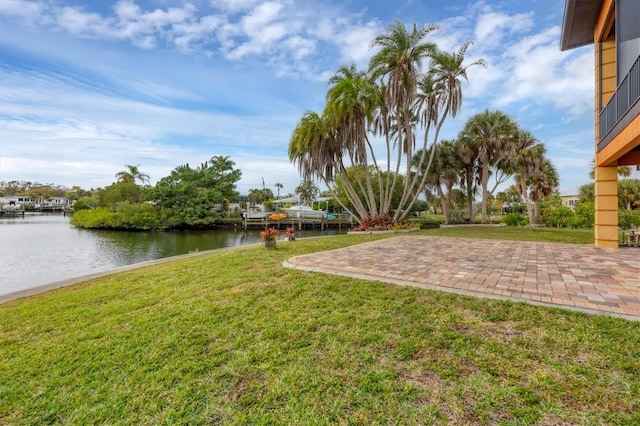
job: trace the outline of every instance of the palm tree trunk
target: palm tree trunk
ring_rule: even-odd
[[[482,158],[482,171],[481,175],[482,195],[482,223],[485,224],[488,222],[488,192],[487,185],[488,187],[489,169],[489,161],[486,155]]]
[[[526,176],[523,172],[520,179],[521,193],[523,198],[526,206],[530,224],[533,225],[535,222],[533,207],[529,199],[528,194],[526,182]]]
[[[473,181],[474,176],[472,172],[467,172],[466,180],[467,182],[467,198],[469,218],[470,223],[475,223],[475,216],[473,210],[473,187],[472,189]]]
[[[431,153],[421,182],[420,187],[424,186],[426,182],[426,177],[433,160],[436,146],[441,128],[449,112],[450,108],[450,99],[448,99],[445,108],[437,125],[431,146]],[[416,192],[412,200],[404,210],[403,214],[400,220],[404,219],[417,199],[419,192]],[[429,126],[427,125],[426,133],[429,129]],[[423,153],[426,148],[426,145],[423,149]],[[400,205],[402,206],[402,202]]]
[[[450,214],[451,216],[449,203],[443,192],[440,184],[439,184],[434,187],[436,187],[436,191],[441,201],[442,210],[444,215],[444,223],[446,224],[450,224]]]
[[[537,225],[539,221],[539,206],[540,202],[539,200],[535,200],[534,205],[534,223],[533,221],[532,225]]]
[[[408,109],[405,105],[403,117],[405,132],[405,144],[400,145],[400,152],[405,145],[404,149],[407,160],[406,161],[406,169],[405,180],[403,188],[403,192],[401,198],[398,208],[394,214],[393,221],[395,222],[406,216],[406,211],[403,207],[409,195],[410,185],[411,166],[413,137],[412,138],[411,126],[408,120]]]
[[[384,209],[388,212],[390,211],[391,204],[393,196],[397,182],[397,178],[398,178],[402,155],[402,149],[398,149],[398,153],[395,171],[393,177],[391,185],[387,194],[388,196],[387,200],[387,204]],[[399,144],[402,141],[398,141]],[[401,138],[401,136],[398,137]]]

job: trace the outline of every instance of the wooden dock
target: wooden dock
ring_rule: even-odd
[[[296,230],[307,229],[320,229],[322,230],[326,228],[349,228],[353,227],[353,221],[349,215],[344,215],[336,214],[334,220],[322,219],[304,218],[290,217],[278,220],[271,220],[267,218],[243,218],[243,229],[254,228],[258,228],[273,227],[279,229],[286,229],[287,227],[294,226]]]

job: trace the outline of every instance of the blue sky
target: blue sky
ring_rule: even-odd
[[[354,62],[363,69],[374,52],[368,48],[371,40],[397,18],[409,25],[438,24],[441,28],[429,37],[444,50],[455,51],[467,40],[474,41],[466,56],[469,62],[484,58],[489,67],[471,67],[463,91],[463,106],[459,117],[448,121],[441,136],[454,138],[469,117],[487,108],[502,110],[546,144],[549,156],[559,170],[562,193],[572,193],[589,181],[588,172],[593,154],[593,48],[589,46],[562,53],[558,47],[565,2],[557,0],[508,0],[486,1],[458,0],[321,0],[195,0],[190,2],[170,0],[0,0],[0,180],[28,180],[90,189],[109,185],[126,164],[138,165],[155,182],[180,164],[197,165],[215,155],[229,156],[244,173],[237,189],[243,194],[264,184],[275,191],[274,183],[283,183],[283,193],[290,193],[301,182],[296,167],[288,162],[287,149],[291,132],[305,110],[323,111],[327,80],[342,65]]]

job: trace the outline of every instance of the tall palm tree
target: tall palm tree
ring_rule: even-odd
[[[478,153],[473,144],[472,144],[459,138],[455,140],[455,145],[458,157],[460,161],[460,185],[466,194],[468,217],[469,222],[474,222],[475,218],[473,205],[477,188],[476,181],[476,177],[478,173]]]
[[[539,220],[540,208],[539,210],[540,201],[545,197],[552,194],[559,187],[559,176],[557,170],[550,159],[544,158],[533,174],[529,176],[530,197],[534,203],[534,220],[532,224],[537,224]]]
[[[417,108],[425,107],[420,113],[421,122],[425,130],[424,141],[426,145],[431,125],[435,125],[435,131],[433,137],[433,146],[438,140],[440,131],[445,119],[449,116],[455,118],[462,104],[462,79],[468,80],[467,69],[475,65],[486,67],[486,62],[481,59],[463,66],[466,52],[472,43],[468,41],[456,52],[450,53],[438,50],[431,54],[432,61],[430,70],[427,75],[423,77],[418,86],[422,90],[418,97]],[[425,168],[428,170],[431,164],[435,150],[431,150],[431,154]],[[425,158],[421,157],[418,163],[418,169],[422,171]],[[406,210],[408,212],[415,201],[415,196]],[[425,183],[421,182],[421,186]]]
[[[436,149],[432,166],[428,169],[418,174],[426,173],[426,187],[435,189],[437,196],[442,200],[442,207],[445,218],[445,224],[451,223],[451,213],[453,206],[453,201],[454,187],[459,181],[459,171],[461,167],[460,159],[457,154],[454,141],[450,140],[443,140],[436,145],[431,146],[430,150]],[[419,151],[414,155],[417,157],[423,154]]]
[[[136,183],[136,181],[140,181],[142,184],[149,183],[149,175],[142,173],[139,169],[140,165],[133,165],[125,164],[126,170],[119,172],[115,175],[119,182],[127,182]]]
[[[468,120],[461,133],[461,139],[466,142],[472,144],[477,151],[481,169],[480,180],[482,188],[482,223],[487,223],[488,219],[488,184],[490,168],[499,162],[505,159],[511,150],[511,145],[518,126],[513,122],[509,116],[499,111],[492,111],[486,110],[483,112],[475,115]]]
[[[342,66],[328,82],[330,87],[326,97],[327,101],[323,116],[328,126],[336,133],[338,149],[346,154],[352,165],[361,166],[365,171],[369,169],[369,156],[371,156],[374,167],[378,169],[373,148],[370,143],[367,135],[368,123],[373,120],[374,110],[377,105],[378,92],[373,82],[367,77],[366,73],[356,69],[356,64],[352,63],[349,67]],[[358,180],[354,183],[359,186],[361,192],[364,196],[368,211],[373,215],[377,215],[379,210],[371,181],[371,173],[364,173],[364,182]],[[342,169],[338,172],[347,171]]]
[[[298,169],[302,176],[304,181],[309,181],[316,177],[323,181],[328,188],[337,174],[346,170],[342,162],[343,158],[342,151],[337,139],[335,132],[324,117],[315,112],[307,111],[299,121],[292,134],[289,145],[288,152],[290,161],[298,165]],[[348,213],[357,218],[364,218],[367,214],[367,210],[359,198],[351,183],[345,180],[344,186],[354,206],[356,213],[343,204],[340,204]]]
[[[450,115],[455,118],[462,104],[462,79],[468,81],[467,70],[470,66],[478,65],[486,67],[486,61],[480,59],[463,66],[465,55],[472,42],[468,41],[459,48],[457,52],[451,53],[438,50],[432,56],[432,66],[429,72],[440,82],[444,85],[445,103],[445,109],[442,116]]]
[[[399,205],[403,206],[403,201],[409,195],[412,160],[415,143],[413,128],[415,122],[412,108],[416,100],[419,71],[423,62],[436,51],[436,44],[424,41],[425,37],[439,27],[432,25],[426,25],[419,29],[414,23],[411,33],[401,21],[397,20],[388,27],[387,32],[377,36],[371,43],[371,47],[380,47],[379,51],[372,57],[369,63],[369,68],[373,79],[382,79],[386,87],[384,100],[388,109],[394,113],[396,122],[397,147],[406,157],[406,176],[402,199]],[[404,213],[401,208],[393,216],[397,220]]]
[[[277,198],[280,198],[280,191],[283,187],[283,184],[281,183],[275,183],[274,185],[277,189]]]
[[[520,193],[524,201],[531,224],[534,224],[534,213],[529,196],[528,184],[530,176],[534,175],[538,170],[540,166],[545,159],[544,155],[546,151],[544,144],[540,143],[530,132],[520,130],[514,142],[511,159],[510,160],[516,173],[516,181],[518,182]]]

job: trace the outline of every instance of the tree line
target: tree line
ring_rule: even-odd
[[[87,196],[79,198],[74,205],[74,214],[70,222],[80,228],[138,229],[142,230],[168,228],[200,228],[212,226],[219,218],[215,211],[221,210],[217,206],[229,206],[229,201],[240,197],[235,187],[242,175],[241,171],[235,168],[235,163],[227,156],[214,156],[195,167],[186,164],[178,166],[154,185],[149,185],[149,176],[142,172],[138,165],[126,165],[126,170],[116,173],[117,181],[107,187],[96,190]]]
[[[329,81],[325,107],[321,115],[312,111],[305,112],[293,131],[289,146],[289,157],[306,179],[318,179],[326,184],[347,211],[360,221],[367,217],[391,215],[394,222],[404,220],[421,193],[431,198],[432,190],[441,201],[446,223],[451,221],[453,188],[458,185],[466,192],[468,220],[474,221],[473,201],[479,184],[481,191],[483,224],[488,221],[488,202],[496,187],[489,189],[490,174],[499,175],[498,184],[515,175],[532,224],[537,221],[539,201],[558,187],[558,176],[554,166],[545,155],[545,146],[501,111],[485,111],[472,117],[466,124],[456,140],[440,140],[440,131],[446,119],[457,115],[462,105],[462,81],[466,80],[468,67],[487,65],[480,59],[465,65],[464,59],[471,42],[466,42],[455,52],[446,52],[426,40],[427,35],[439,28],[433,25],[410,29],[397,20],[382,34],[374,38],[370,47],[380,48],[372,57],[367,71],[358,70],[354,64],[341,67]],[[421,72],[422,64],[427,64],[426,72]]]

